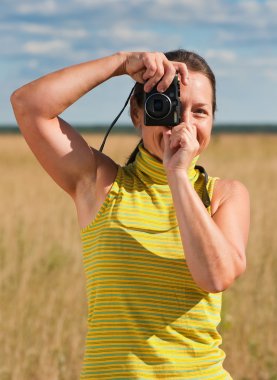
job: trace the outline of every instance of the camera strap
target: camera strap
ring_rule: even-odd
[[[205,181],[205,185],[202,194],[201,199],[205,207],[208,208],[211,204],[211,202],[207,188],[208,180],[208,175],[206,171],[203,167],[199,165],[195,165],[195,169],[198,169],[200,173],[204,175]]]
[[[132,87],[132,88],[130,93],[123,107],[119,113],[113,121],[107,131],[105,135],[101,145],[99,149],[100,152],[102,152],[106,141],[109,134],[113,127],[116,123],[119,118],[125,109],[130,99],[136,84]]]
[[[205,183],[201,198],[203,203],[207,209],[211,204],[211,203],[207,188],[208,180],[208,175],[204,168],[200,165],[196,165],[195,168],[199,170],[202,175],[204,175]],[[123,107],[119,113],[113,121],[107,131],[105,135],[101,145],[99,149],[100,152],[102,152],[106,141],[109,134],[115,124],[125,109],[130,99],[136,84],[132,87],[132,88],[127,98]]]

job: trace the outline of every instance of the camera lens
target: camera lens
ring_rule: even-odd
[[[161,112],[163,108],[163,101],[162,103],[161,99],[154,99],[154,105],[153,103],[154,111],[155,112]]]
[[[164,118],[170,113],[172,104],[170,99],[167,95],[160,93],[155,93],[148,97],[145,103],[145,110],[149,117],[153,118],[154,119],[162,119]]]

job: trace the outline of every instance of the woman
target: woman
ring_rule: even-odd
[[[86,350],[81,379],[231,379],[230,375],[223,367],[224,353],[220,348],[221,338],[217,330],[220,319],[221,295],[246,268],[245,251],[249,225],[249,203],[248,192],[242,184],[236,181],[208,177],[195,165],[199,155],[209,143],[216,104],[215,78],[207,63],[197,54],[180,50],[167,53],[123,52],[63,69],[45,76],[15,91],[11,99],[19,126],[32,151],[48,173],[75,201],[83,245],[89,308]],[[110,158],[88,145],[80,135],[58,115],[85,94],[108,79],[119,75],[130,75],[137,83],[131,101],[131,115],[134,126],[141,132],[142,140],[127,166],[121,167]],[[159,91],[165,91],[171,83],[177,71],[180,79],[181,123],[173,128],[160,126],[150,127],[144,125],[144,116],[141,98],[143,89],[148,93],[156,84]]]

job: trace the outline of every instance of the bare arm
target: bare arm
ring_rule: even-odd
[[[15,91],[12,96],[11,100],[18,123],[22,133],[34,154],[45,169],[58,184],[71,195],[75,195],[76,187],[80,180],[91,182],[96,180],[97,158],[101,160],[100,154],[96,150],[91,150],[83,138],[67,123],[59,117],[62,112],[82,96],[95,87],[112,76],[116,75],[122,64],[122,58],[119,54],[105,58],[69,67],[47,75],[32,82]]]
[[[187,167],[198,150],[199,146],[196,136],[196,128],[192,125],[183,124],[164,134],[165,142],[164,162],[175,208],[186,259],[191,274],[198,286],[209,292],[219,292],[228,288],[239,275],[245,270],[246,264],[245,252],[248,236],[250,213],[248,190],[238,181],[217,180],[212,203],[213,216],[209,215],[199,197],[190,183],[187,174]]]
[[[65,68],[40,78],[16,90],[11,96],[11,100],[19,127],[31,149],[41,164],[54,180],[66,191],[74,197],[80,182],[90,186],[95,184],[98,166],[107,173],[114,163],[95,150],[90,148],[79,134],[67,123],[59,117],[63,111],[92,89],[114,76],[127,74],[137,81],[145,84],[145,88],[149,90],[161,79],[160,85],[166,88],[171,82],[177,68],[184,81],[187,74],[184,64],[169,62],[162,53],[125,52],[121,52],[110,56]]]
[[[209,292],[219,292],[224,290],[229,287],[240,274],[245,270],[246,264],[245,250],[248,236],[249,216],[249,199],[247,190],[241,183],[232,181],[222,181],[217,183],[213,202],[220,203],[212,217],[207,212],[203,204],[195,191],[191,185],[186,175],[169,176],[169,183],[171,190],[186,258],[189,269],[195,281],[200,287]]]

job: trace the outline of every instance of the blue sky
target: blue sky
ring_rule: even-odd
[[[0,124],[15,123],[9,100],[10,95],[14,89],[40,76],[63,67],[114,53],[119,50],[150,51],[164,51],[180,48],[194,50],[207,59],[217,78],[218,106],[216,122],[277,123],[277,0],[254,0],[122,0],[0,0],[0,41],[1,47],[0,70]],[[74,124],[83,123],[87,124],[110,123],[122,107],[133,83],[127,76],[111,79],[81,99],[62,115],[68,121]],[[130,122],[127,110],[119,120],[123,123]]]

